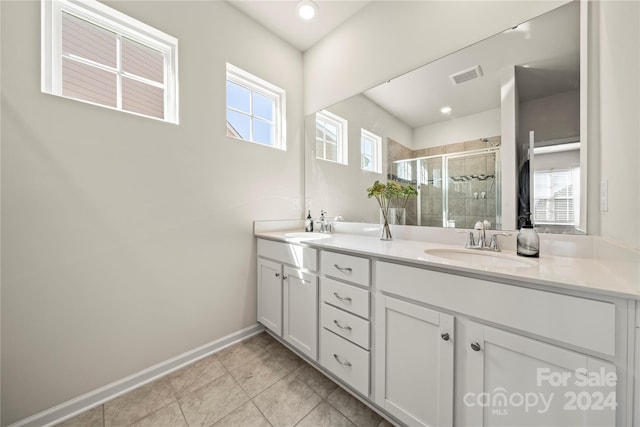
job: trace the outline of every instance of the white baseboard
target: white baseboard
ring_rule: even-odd
[[[249,327],[233,333],[214,341],[143,370],[139,372],[104,386],[12,424],[7,427],[40,427],[51,426],[64,421],[137,388],[155,380],[194,362],[210,355],[260,332],[264,330],[263,326],[257,323]]]

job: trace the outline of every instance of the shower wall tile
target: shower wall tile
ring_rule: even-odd
[[[476,156],[464,159],[465,163],[465,175],[477,175],[486,174],[486,156]]]
[[[465,151],[465,145],[464,141],[459,143],[449,144],[445,146],[445,149],[446,153],[456,153]]]
[[[486,157],[486,173],[489,174],[494,174],[496,169],[495,167],[496,165],[496,158],[495,154],[492,154]]]
[[[465,151],[482,149],[487,148],[487,143],[483,141],[479,140],[471,140],[473,141],[468,141],[464,143],[464,145]]]
[[[428,214],[433,215],[442,215],[443,207],[442,199],[440,198],[434,198],[429,200],[427,204],[427,210]]]
[[[495,199],[491,199],[487,200],[487,216],[493,217],[494,219],[493,223],[495,223],[496,211],[496,203]]]
[[[427,154],[428,156],[441,155],[446,153],[446,146],[439,146],[435,147],[431,147],[427,149]]]
[[[472,216],[478,219],[483,219],[487,214],[487,206],[486,199],[476,199],[470,198],[472,199],[466,199],[466,216]]]

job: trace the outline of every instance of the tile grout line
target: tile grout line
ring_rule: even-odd
[[[169,378],[168,377],[170,373],[167,377],[170,386],[173,392],[176,397],[176,402],[181,413],[184,421],[187,427],[191,427],[184,412],[182,408],[182,406],[180,402],[180,398],[173,385]],[[186,367],[181,369],[181,370],[186,368]],[[175,371],[178,372],[180,371]]]
[[[273,427],[273,425],[271,422],[262,411],[258,406],[253,400],[254,399],[250,399],[251,404],[255,407],[267,422],[271,427]]]
[[[294,425],[294,427],[299,425],[305,418],[319,406],[324,402],[324,399],[319,395],[317,395],[321,397],[321,399],[310,411],[300,418]],[[298,380],[302,382],[310,388],[307,384],[303,381],[296,377]],[[317,394],[316,392],[312,390],[315,394]]]
[[[237,407],[233,409],[226,414],[214,423],[214,424],[225,418],[227,416],[244,405],[248,402],[250,402],[261,412],[259,408],[253,402],[251,397],[238,382],[229,369],[225,368],[231,378],[243,393],[247,396],[248,400],[242,403]],[[238,367],[242,366],[254,359],[252,359],[238,366]],[[265,419],[271,425],[267,418],[262,414]]]

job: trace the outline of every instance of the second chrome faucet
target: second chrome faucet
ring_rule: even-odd
[[[502,251],[501,250],[498,240],[498,236],[510,236],[511,233],[498,232],[491,234],[489,243],[487,245],[487,238],[486,231],[491,227],[491,223],[485,219],[486,220],[476,222],[474,229],[478,231],[477,240],[473,231],[470,231],[467,240],[465,244],[465,248],[470,249],[486,249],[498,252]]]

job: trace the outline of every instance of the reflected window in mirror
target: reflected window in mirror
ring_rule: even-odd
[[[578,209],[580,203],[576,203],[576,190],[579,189],[579,179],[574,183],[574,176],[579,177],[579,167],[572,169],[559,170],[536,171],[534,175],[535,183],[534,196],[534,223],[542,225],[567,225],[576,226],[576,220],[579,216]]]
[[[382,161],[381,157],[382,147],[382,138],[375,134],[364,129],[361,129],[361,169],[364,170],[376,173],[382,173]]]
[[[347,148],[348,144],[347,138],[348,126],[347,120],[336,115],[328,111],[324,110],[316,113],[316,158],[346,165],[348,164]]]

